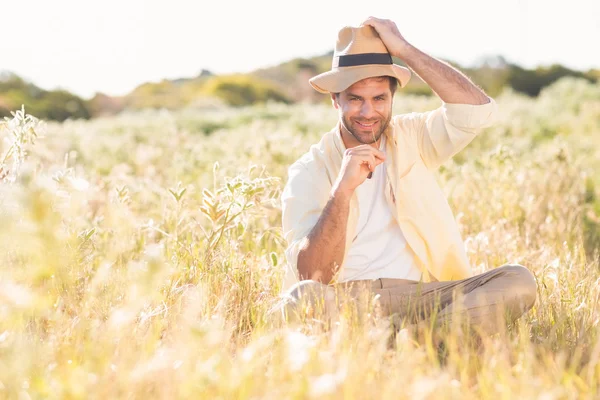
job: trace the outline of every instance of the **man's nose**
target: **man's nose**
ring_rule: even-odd
[[[374,115],[374,108],[371,102],[367,101],[364,101],[361,108],[361,116],[365,118],[369,118]]]

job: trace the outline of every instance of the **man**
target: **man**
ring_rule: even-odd
[[[496,103],[456,69],[422,52],[406,41],[392,21],[370,17],[359,28],[345,27],[339,33],[334,53],[332,70],[310,79],[310,83],[317,91],[330,94],[333,105],[339,112],[339,124],[289,168],[289,178],[282,195],[283,231],[289,246],[286,250],[288,265],[286,284],[288,289],[280,308],[288,316],[300,312],[299,303],[303,298],[314,305],[321,298],[328,314],[335,315],[337,289],[361,287],[376,296],[385,314],[426,318],[435,312],[440,321],[451,319],[456,314],[467,316],[471,324],[488,333],[496,332],[502,316],[508,315],[512,321],[532,307],[536,297],[536,281],[530,271],[521,265],[505,265],[473,277],[454,216],[433,174],[436,169],[472,141],[481,129],[492,124],[497,108]],[[392,117],[392,99],[397,86],[404,87],[410,78],[410,70],[392,63],[392,56],[398,57],[427,83],[443,102],[441,107],[430,112],[403,114]]]

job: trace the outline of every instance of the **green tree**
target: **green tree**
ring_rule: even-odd
[[[528,94],[530,96],[537,96],[543,88],[549,85],[563,77],[568,76],[580,78],[593,82],[595,80],[581,72],[572,70],[558,64],[551,65],[550,67],[539,67],[534,70],[530,70],[524,69],[511,63],[509,73],[507,79],[507,84],[517,91]]]

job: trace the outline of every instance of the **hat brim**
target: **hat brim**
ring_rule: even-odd
[[[351,86],[353,84],[363,79],[378,76],[390,76],[397,79],[401,87],[405,87],[411,76],[410,70],[404,67],[395,64],[387,65],[365,65],[337,68],[326,72],[309,79],[310,85],[316,90],[321,93],[339,93]]]

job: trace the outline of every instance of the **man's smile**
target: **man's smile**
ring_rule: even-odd
[[[380,121],[375,121],[368,123],[364,122],[362,123],[358,121],[355,121],[359,127],[363,128],[364,129],[371,129]]]

